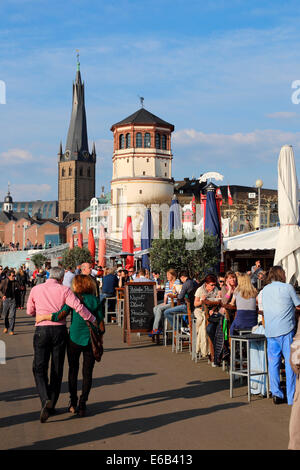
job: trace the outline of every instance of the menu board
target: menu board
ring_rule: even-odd
[[[141,332],[148,332],[152,330],[154,318],[153,309],[157,304],[156,282],[132,282],[125,285],[125,301],[124,336],[124,341],[130,342],[130,333]]]

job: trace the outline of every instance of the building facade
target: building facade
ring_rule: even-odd
[[[170,204],[174,190],[174,183],[172,177],[172,162],[171,135],[174,130],[174,126],[154,115],[142,107],[136,112],[111,127],[114,136],[113,157],[113,174],[111,182],[111,216],[112,224],[110,236],[117,240],[121,240],[125,220],[128,215],[132,216],[133,234],[136,244],[140,245],[140,232],[146,207],[163,204]],[[154,223],[156,215],[152,212]]]

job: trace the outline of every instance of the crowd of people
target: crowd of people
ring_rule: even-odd
[[[52,268],[47,262],[43,269],[35,269],[32,273],[23,265],[18,269],[0,268],[0,307],[5,326],[3,332],[13,335],[17,308],[24,309],[26,290],[31,288],[27,303],[27,314],[35,318],[33,374],[41,402],[40,422],[44,422],[54,413],[61,386],[65,355],[67,351],[69,370],[68,374],[70,398],[68,412],[84,416],[86,412],[86,404],[92,384],[92,377],[95,360],[90,339],[90,326],[101,333],[101,339],[105,331],[103,307],[105,299],[116,295],[116,289],[124,287],[127,282],[154,282],[163,295],[153,310],[153,329],[148,335],[152,337],[163,333],[164,319],[176,330],[174,320],[176,313],[182,313],[183,320],[179,326],[187,335],[191,334],[189,316],[195,317],[197,338],[196,343],[196,352],[207,358],[213,367],[219,367],[222,361],[228,361],[230,353],[230,339],[242,330],[253,331],[262,324],[267,341],[270,388],[274,404],[286,403],[293,405],[296,386],[297,371],[300,367],[297,353],[293,362],[290,352],[300,334],[295,336],[300,305],[300,300],[294,287],[286,282],[285,273],[282,267],[274,266],[264,273],[258,259],[252,269],[244,273],[231,271],[217,274],[208,274],[203,278],[184,269],[178,273],[173,269],[167,270],[165,282],[159,272],[152,272],[142,269],[136,270],[132,267],[126,269],[122,266],[104,268],[86,263],[65,269],[60,266]],[[83,377],[81,396],[76,392],[80,355],[83,355]],[[284,365],[286,381],[284,390],[281,381],[281,369]],[[69,314],[71,319],[69,333],[66,324],[66,318]],[[51,358],[50,376],[48,380],[48,367]],[[293,415],[300,413],[297,408]]]

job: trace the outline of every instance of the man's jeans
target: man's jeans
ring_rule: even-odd
[[[173,326],[173,318],[176,313],[187,313],[187,308],[186,304],[182,304],[171,308],[169,308],[164,311],[164,318],[165,316],[168,320],[172,328]]]
[[[5,324],[5,328],[6,328],[10,331],[8,332],[14,331],[15,322],[16,316],[16,301],[15,299],[7,298],[7,299],[3,301],[3,315]]]
[[[286,383],[287,399],[288,404],[292,406],[296,382],[296,375],[293,371],[290,365],[290,348],[294,335],[294,330],[286,335],[284,335],[277,337],[267,338],[268,354],[269,375],[270,379],[270,389],[273,396],[284,398],[284,394],[280,386],[280,373],[281,355],[283,355],[285,360]]]
[[[159,327],[162,316],[164,313],[166,309],[170,309],[170,305],[172,304],[167,304],[161,303],[154,307],[153,310],[154,318],[153,329],[158,329]]]
[[[33,340],[34,351],[33,372],[37,388],[42,404],[44,404],[46,400],[51,400],[51,407],[54,408],[59,396],[63,374],[63,370],[67,337],[67,328],[63,325],[52,326],[51,324],[47,326],[40,326],[36,327]],[[50,384],[48,377],[48,366],[51,357]]]

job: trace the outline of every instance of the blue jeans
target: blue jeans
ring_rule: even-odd
[[[9,332],[13,332],[14,330],[16,315],[16,300],[11,298],[7,298],[7,299],[3,301],[3,314],[5,326],[9,331]]]
[[[285,360],[286,381],[287,401],[289,405],[293,405],[293,400],[295,389],[296,379],[296,375],[293,371],[290,365],[290,348],[294,335],[294,330],[288,334],[276,337],[267,338],[268,352],[268,359],[270,383],[270,388],[272,395],[280,398],[284,398],[283,392],[280,386],[280,372],[281,356],[282,354]]]
[[[154,318],[153,329],[158,329],[160,325],[160,322],[165,310],[168,309],[170,309],[170,304],[167,304],[161,303],[156,306],[153,309]]]
[[[187,308],[186,304],[182,304],[174,307],[169,308],[164,311],[164,318],[165,316],[168,320],[172,328],[173,326],[173,318],[176,313],[187,313]]]

